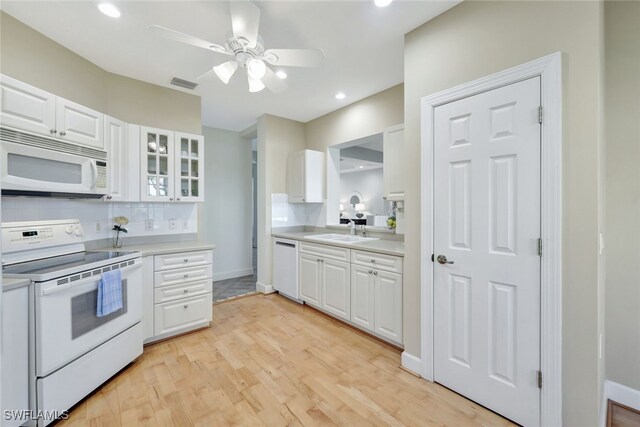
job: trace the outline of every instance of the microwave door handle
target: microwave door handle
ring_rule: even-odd
[[[96,161],[92,159],[90,161],[92,172],[92,184],[90,188],[92,190],[94,190],[96,186],[97,176],[97,168]]]
[[[43,289],[40,291],[40,295],[44,296],[58,293],[66,291],[73,288],[91,283],[96,283],[100,279],[100,275],[95,275],[90,277],[73,282],[64,284],[49,288]],[[123,274],[129,271],[134,269],[141,268],[142,264],[140,263],[128,266],[121,269]]]

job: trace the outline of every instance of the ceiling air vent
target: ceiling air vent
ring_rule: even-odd
[[[174,85],[188,89],[193,90],[198,84],[193,82],[182,79],[176,77],[172,77],[171,84]]]

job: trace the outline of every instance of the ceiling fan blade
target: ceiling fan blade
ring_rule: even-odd
[[[229,2],[230,6],[230,12],[234,37],[238,39],[244,38],[247,42],[248,47],[255,47],[257,42],[260,17],[260,9],[249,0],[232,0]]]
[[[263,59],[272,65],[302,67],[317,67],[323,64],[325,57],[323,50],[309,49],[269,49],[264,52]]]
[[[265,75],[262,80],[266,87],[272,92],[276,94],[283,92],[287,89],[287,84],[281,79],[268,67],[267,67]]]
[[[197,76],[197,80],[200,80],[208,76],[212,73],[214,73],[214,69],[212,68],[204,73],[198,77]]]
[[[147,28],[160,37],[198,47],[219,53],[230,55],[232,55],[232,53],[226,51],[225,47],[196,37],[188,34],[157,25],[152,25]]]

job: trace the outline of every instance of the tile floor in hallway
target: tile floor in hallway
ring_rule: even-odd
[[[213,282],[213,301],[215,302],[255,292],[255,287],[257,279],[257,249],[253,248],[252,260],[253,270],[253,275],[246,276]]]
[[[69,419],[61,422],[57,426],[301,426],[334,425],[341,426],[512,426],[509,421],[441,386],[421,379],[399,368],[401,352],[307,307],[291,302],[277,294],[265,295],[260,294],[215,305],[212,327],[146,347],[143,355],[128,367],[71,410]]]

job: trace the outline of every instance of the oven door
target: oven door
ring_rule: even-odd
[[[2,141],[0,151],[2,190],[28,191],[63,193],[98,194],[106,192],[106,183],[103,179],[103,161],[99,166],[96,160],[78,155],[70,154],[42,148]]]
[[[97,291],[101,269],[81,273],[79,277],[90,276],[62,285],[57,284],[60,279],[35,284],[35,331],[36,373],[38,377],[43,377],[83,355],[133,325],[141,321],[142,316],[141,271],[141,259],[136,259],[134,264],[122,268],[123,300],[123,308],[104,317],[96,317],[97,299]],[[112,267],[103,267],[104,272]]]

